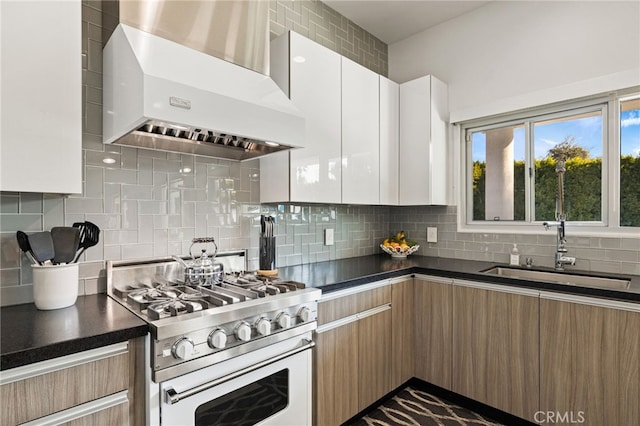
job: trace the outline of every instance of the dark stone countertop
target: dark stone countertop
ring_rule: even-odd
[[[41,311],[37,309],[33,303],[4,307],[0,308],[0,370],[4,370],[125,341],[137,337],[146,335],[148,331],[147,324],[118,303],[104,294],[79,296],[75,305],[62,309]]]
[[[148,334],[148,324],[105,294],[80,296],[75,305],[64,309],[45,311],[38,310],[33,303],[0,308],[0,371],[116,343]],[[624,276],[631,279],[630,288],[623,290],[613,290],[563,285],[546,282],[536,282],[484,274],[480,272],[496,265],[496,263],[433,257],[413,256],[403,260],[393,260],[386,254],[374,255],[279,268],[279,278],[302,282],[309,286],[319,288],[325,293],[410,274],[421,274],[458,279],[464,279],[571,294],[613,299],[640,303],[640,276]],[[568,270],[567,273],[622,277],[614,274],[602,274]]]
[[[481,272],[499,264],[490,262],[421,256],[410,256],[406,259],[400,260],[393,259],[387,254],[373,255],[278,268],[279,278],[302,282],[309,286],[319,288],[326,293],[364,284],[409,274],[420,274],[470,280],[570,294],[614,299],[635,302],[640,302],[640,276],[622,275],[580,271],[567,268],[566,273],[632,279],[628,289],[611,289],[565,285],[548,282],[538,282],[485,274]],[[533,268],[555,272],[552,268]]]

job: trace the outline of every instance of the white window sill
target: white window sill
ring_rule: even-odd
[[[514,234],[543,235],[555,234],[555,227],[545,230],[542,222],[530,223],[532,224],[500,222],[490,223],[463,223],[460,217],[458,217],[457,228],[457,232],[466,233]],[[599,225],[580,223],[564,222],[567,236],[595,237],[608,238],[640,238],[640,228],[636,227],[608,227],[603,224]]]

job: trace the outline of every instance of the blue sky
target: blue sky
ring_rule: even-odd
[[[535,125],[534,134],[535,159],[545,158],[549,149],[561,142],[568,136],[574,136],[576,143],[589,151],[591,158],[601,157],[602,153],[601,139],[602,129],[602,118],[598,117],[587,117],[574,120]],[[640,110],[629,110],[621,113],[621,155],[640,155]],[[476,132],[473,136],[473,159],[483,161],[485,157],[485,134]],[[520,127],[514,130],[515,153],[514,160],[524,160],[524,128]]]
[[[621,113],[621,128],[622,150],[623,155],[630,154],[637,156],[640,155],[640,110],[632,110]]]

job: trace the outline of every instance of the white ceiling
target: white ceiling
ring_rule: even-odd
[[[323,0],[324,3],[366,30],[387,44],[392,44],[433,26],[469,12],[484,5],[490,1],[463,1],[453,0],[443,1],[421,0]]]

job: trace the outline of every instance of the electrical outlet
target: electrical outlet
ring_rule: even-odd
[[[326,228],[328,229],[325,229],[325,240],[324,242],[325,246],[329,246],[334,245],[334,229],[330,228]]]
[[[430,243],[437,243],[437,227],[427,227],[427,242]]]

